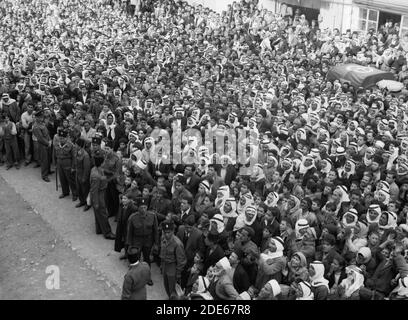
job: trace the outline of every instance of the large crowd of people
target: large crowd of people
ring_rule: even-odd
[[[49,175],[55,173],[61,186],[61,198],[71,196],[77,207],[94,210],[96,233],[114,241],[114,249],[130,260],[130,271],[125,277],[122,299],[146,299],[145,284],[152,285],[149,264],[160,264],[166,292],[171,299],[217,299],[302,300],[351,299],[372,300],[408,298],[408,93],[408,34],[400,34],[398,23],[391,21],[367,32],[320,29],[318,20],[308,21],[302,12],[283,5],[277,14],[259,8],[256,1],[237,0],[220,15],[201,5],[193,7],[180,0],[142,0],[136,1],[90,0],[18,0],[0,2],[0,163],[8,170],[26,170],[19,165],[41,167],[38,181],[50,182]],[[357,88],[346,82],[324,80],[328,71],[334,65],[351,62],[392,72],[405,88],[397,94],[376,87]],[[111,230],[109,218],[117,220],[117,230]]]

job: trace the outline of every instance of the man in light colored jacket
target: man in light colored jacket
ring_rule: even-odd
[[[27,104],[27,109],[23,114],[22,112],[21,119],[22,127],[24,131],[24,142],[25,160],[25,164],[26,166],[30,163],[32,158],[31,147],[32,134],[33,116],[33,109],[34,111],[33,105],[29,104],[28,106]]]

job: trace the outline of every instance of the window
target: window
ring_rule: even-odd
[[[408,16],[403,16],[402,18],[400,32],[400,37],[402,37],[406,34],[408,34]]]
[[[374,29],[375,31],[377,30],[379,14],[379,11],[365,8],[359,8],[358,30],[363,31],[367,31],[370,29]]]

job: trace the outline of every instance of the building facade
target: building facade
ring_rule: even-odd
[[[233,0],[185,0],[191,5],[200,5],[200,4],[213,10],[216,12],[220,13],[225,10],[227,9],[228,4],[231,4],[235,1]]]
[[[348,29],[355,31],[366,31],[372,28],[376,30],[388,20],[392,20],[393,23],[399,23],[400,27],[400,36],[408,32],[408,0],[259,0],[259,9],[264,8],[274,12],[279,12],[283,3],[291,7],[293,12],[298,8],[309,20],[313,19],[318,20],[321,29],[330,28],[330,29],[337,28],[343,33]],[[233,3],[235,0],[186,0],[193,5],[201,4],[212,9],[217,12],[221,12],[227,8],[227,5]]]
[[[337,28],[343,33],[348,29],[355,31],[366,31],[372,28],[376,30],[388,20],[392,20],[393,23],[399,23],[400,27],[400,36],[408,32],[408,0],[313,0],[260,0],[258,5],[262,8],[266,8],[274,12],[279,12],[281,5],[284,3],[292,7],[293,12],[297,7],[309,19],[317,19],[321,29],[330,28]]]

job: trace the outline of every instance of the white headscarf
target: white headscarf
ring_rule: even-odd
[[[221,163],[222,168],[226,168],[229,164],[235,164],[234,160],[229,156],[227,155],[221,155],[219,159]]]
[[[198,168],[199,168],[202,175],[201,176],[207,175],[208,171],[208,166],[210,162],[210,160],[208,156],[201,156],[200,155],[199,162]],[[204,161],[204,165],[203,163]]]
[[[106,118],[100,120],[104,121],[103,122],[105,126],[108,135],[109,131],[110,128],[111,130],[111,135],[112,139],[115,139],[115,130],[114,130],[116,126],[116,119],[114,114],[112,114],[114,113],[110,111],[106,114]],[[108,115],[112,115],[113,119],[112,124],[110,125],[108,125],[107,120]]]
[[[342,224],[346,227],[354,227],[356,224],[358,220],[358,213],[356,209],[352,208],[344,214],[342,218]],[[349,216],[353,216],[353,220],[354,219],[351,223],[348,223],[346,217]]]
[[[222,186],[218,189],[217,194],[217,196],[214,203],[217,208],[220,208],[224,206],[225,202],[230,196],[230,191],[229,186]]]
[[[198,138],[195,136],[191,135],[186,137],[187,142],[183,150],[183,155],[187,155],[190,149],[191,148],[195,148],[197,150],[199,147],[198,142]]]
[[[350,160],[350,159],[346,161],[346,164],[349,163],[351,167],[350,171],[348,173],[345,169],[345,166],[339,169],[338,172],[340,178],[344,172],[346,173],[346,177],[348,178],[356,173],[356,164],[354,160]]]
[[[364,284],[364,277],[362,273],[361,269],[354,265],[351,265],[346,267],[347,278],[342,281],[340,285],[341,286],[345,288],[345,296],[348,298],[356,291],[360,289]]]
[[[186,155],[184,155],[182,159],[185,164],[192,164],[194,165],[198,163],[198,159],[197,152],[196,148],[190,147]],[[193,155],[190,155],[191,150],[193,153]]]
[[[327,175],[332,169],[332,165],[333,167],[331,160],[327,159],[322,159],[321,161],[327,164],[326,165],[326,166],[320,170],[322,173],[326,173]]]
[[[379,225],[380,229],[386,230],[391,229],[395,229],[397,226],[397,216],[394,212],[388,211],[382,212],[385,213],[388,215],[387,223],[385,226]]]
[[[222,233],[224,231],[225,227],[223,216],[220,214],[215,214],[211,220],[210,218],[210,223],[212,222],[216,223],[217,227],[217,231],[218,233]]]
[[[222,258],[215,264],[221,266],[224,271],[229,271],[231,268],[231,266],[228,258],[226,257],[224,257]]]
[[[198,282],[198,287],[197,292],[193,294],[201,296],[204,300],[213,300],[213,298],[210,293],[209,294],[208,288],[210,284],[210,280],[208,278],[203,276],[199,276],[197,280]]]
[[[243,215],[245,212],[246,208],[254,203],[253,197],[251,193],[250,194],[249,192],[242,195],[241,196],[238,202],[237,207],[237,211],[238,215]],[[241,205],[241,199],[244,198],[245,200],[245,204]]]
[[[265,201],[263,202],[269,207],[276,207],[279,199],[279,194],[276,192],[270,192],[267,197]],[[267,200],[270,198],[274,199],[270,202]]]
[[[381,188],[381,189],[377,191],[378,197],[381,193],[385,198],[385,200],[383,202],[384,205],[388,205],[390,200],[390,195],[389,191],[385,188]]]
[[[252,169],[251,178],[255,180],[257,182],[265,178],[265,175],[262,166],[259,164],[255,164],[253,168]]]
[[[314,300],[314,295],[311,289],[311,285],[307,282],[303,281],[302,280],[299,284],[302,290],[303,294],[301,297],[297,297],[296,300]]]
[[[251,226],[255,220],[257,216],[256,208],[251,204],[252,205],[247,206],[244,213],[243,214],[239,214],[236,220],[236,222],[234,226],[233,231],[236,231],[244,227],[245,226]],[[254,215],[252,219],[248,221],[245,213],[246,211],[250,211],[254,212]]]
[[[236,211],[237,204],[235,198],[227,198],[223,206],[220,208],[220,212],[224,218],[224,222],[229,218],[234,218],[238,216],[237,212]],[[231,211],[229,212],[225,212],[224,207],[226,202],[229,202],[231,205]]]
[[[361,247],[357,253],[362,255],[364,259],[363,263],[365,263],[369,262],[372,257],[371,249],[367,247]]]
[[[340,190],[342,195],[341,196],[339,203],[340,205],[344,202],[348,202],[350,201],[348,193],[348,190],[346,186],[342,185],[341,186],[337,186],[335,190]]]
[[[300,233],[300,230],[309,228],[310,227],[308,221],[305,219],[302,218],[298,220],[295,225],[295,231],[296,239],[300,240],[301,239],[305,236]]]
[[[381,215],[381,209],[379,205],[377,204],[373,204],[371,205],[370,205],[367,211],[366,219],[369,224],[374,224],[379,222]],[[369,211],[372,210],[376,212],[377,213],[377,217],[373,221],[370,217]]]
[[[327,287],[329,290],[328,281],[328,280],[324,278],[324,274],[325,268],[323,263],[319,261],[315,261],[311,263],[310,262],[310,267],[312,267],[314,269],[315,273],[310,279],[311,279],[311,285],[314,287],[322,286],[322,285]]]
[[[391,292],[396,292],[399,296],[408,297],[408,276],[401,278],[398,280],[398,286]]]
[[[315,162],[314,158],[309,155],[305,156],[304,155],[300,164],[299,171],[300,174],[304,174],[308,171],[313,168],[315,168]],[[307,159],[311,159],[312,160],[312,164],[308,166],[305,166],[305,163]]]
[[[296,131],[295,138],[295,139],[298,144],[300,140],[306,140],[307,136],[306,134],[306,130],[304,128],[300,128]],[[300,138],[299,140],[298,133],[300,133]]]
[[[260,257],[261,261],[266,262],[267,260],[276,258],[284,256],[283,255],[283,251],[284,249],[283,242],[282,238],[278,237],[273,237],[275,238],[271,238],[270,241],[273,241],[276,247],[276,251],[275,252],[271,252],[268,250],[267,250],[263,253],[260,254]]]
[[[274,279],[270,280],[266,283],[269,284],[271,286],[274,297],[275,297],[281,293],[281,288],[278,282]]]

